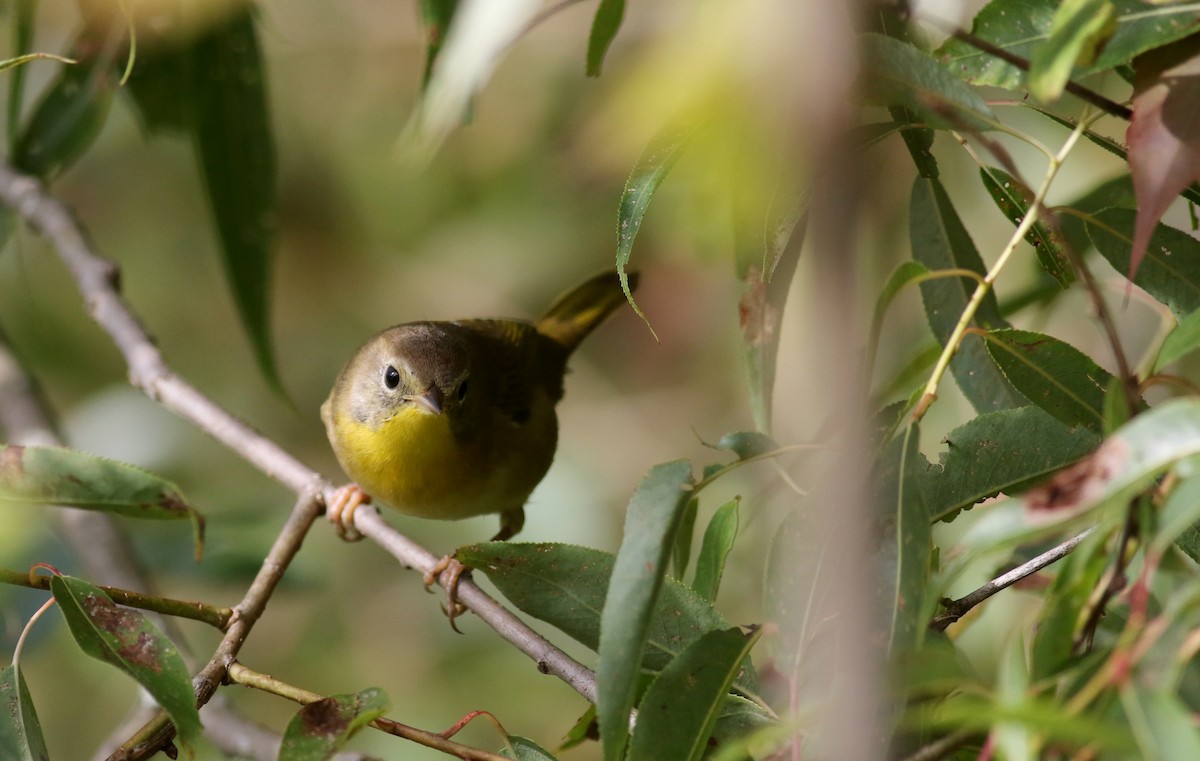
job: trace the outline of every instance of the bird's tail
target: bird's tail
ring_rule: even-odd
[[[616,273],[607,272],[593,277],[558,298],[535,324],[538,332],[554,340],[571,351],[616,308],[626,302],[626,296]],[[628,287],[630,294],[637,288],[638,273],[628,273]]]

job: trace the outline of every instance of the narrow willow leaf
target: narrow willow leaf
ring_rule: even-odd
[[[912,425],[899,437],[894,440],[885,454],[880,478],[881,548],[878,556],[886,565],[882,574],[888,585],[882,604],[887,614],[888,624],[887,639],[890,652],[919,648],[933,605],[926,592],[929,587],[930,557],[933,543],[930,520],[921,489],[924,461],[919,452],[920,435],[917,425]]]
[[[777,723],[776,718],[760,705],[737,694],[727,694],[725,704],[719,714],[711,735],[713,742],[718,747],[743,740],[754,732]]]
[[[274,389],[281,389],[273,352],[270,328],[270,294],[272,261],[275,242],[276,158],[266,87],[266,77],[251,7],[235,13],[193,42],[195,102],[193,136],[221,244],[223,261],[242,322],[250,337],[261,372]]]
[[[1002,708],[1009,709],[1026,703],[1030,677],[1025,654],[1024,639],[1019,632],[1013,632],[1009,636],[1000,659],[996,680],[996,703]],[[1037,741],[1031,727],[1020,721],[1000,721],[993,728],[991,734],[1002,758],[1012,761],[1036,761],[1035,746]]]
[[[16,664],[11,664],[0,669],[0,758],[16,761],[48,761],[50,757],[47,751],[40,723],[24,678]]]
[[[695,525],[699,503],[698,499],[693,498],[688,504],[677,531],[675,544],[672,559],[674,577],[679,580],[683,579],[689,565]]]
[[[1050,588],[1045,595],[1030,651],[1030,669],[1032,678],[1036,680],[1051,678],[1065,670],[1079,666],[1079,659],[1073,651],[1078,628],[1082,623],[1080,613],[1089,602],[1108,564],[1103,551],[1103,541],[1089,540],[1077,547],[1069,556],[1058,563]]]
[[[1061,96],[1073,70],[1077,64],[1085,66],[1091,63],[1116,29],[1116,11],[1110,0],[1067,0],[1060,4],[1053,18],[1048,39],[1033,51],[1027,85],[1032,95],[1044,103],[1053,103]]]
[[[10,157],[15,155],[17,137],[19,133],[20,121],[24,98],[25,71],[20,64],[32,59],[32,50],[34,31],[36,24],[37,0],[15,0],[11,5],[13,9],[13,57],[0,63],[0,71],[13,67],[17,67],[9,77],[6,121],[9,152]]]
[[[708,633],[690,645],[664,669],[650,687],[639,706],[638,721],[629,749],[628,761],[657,761],[661,759],[684,761],[699,761],[708,748],[708,740],[726,703],[728,692],[757,638],[745,635],[738,628]]]
[[[671,127],[661,132],[653,138],[643,151],[627,180],[619,203],[617,233],[616,264],[626,297],[637,314],[649,325],[647,318],[635,302],[628,284],[627,267],[631,257],[633,244],[649,204],[656,190],[674,166],[695,133],[695,128]]]
[[[880,294],[877,298],[872,318],[867,345],[868,357],[867,363],[868,373],[873,375],[876,354],[880,335],[888,308],[898,293],[908,284],[922,281],[928,278],[930,273],[926,266],[916,260],[906,260],[896,267],[889,276]]]
[[[942,184],[936,179],[918,178],[914,183],[910,207],[910,242],[913,256],[930,270],[967,269],[983,277],[987,273],[982,260]],[[964,337],[950,367],[956,383],[975,409],[980,412],[1023,406],[1029,403],[1008,381],[992,359],[978,336],[969,334]],[[927,319],[935,338],[943,345],[951,336],[977,285],[975,280],[966,277],[922,282],[921,289]],[[978,306],[973,325],[987,329],[1008,327],[1008,323],[1002,318],[993,292],[989,292]]]
[[[283,735],[278,761],[324,761],[343,746],[358,730],[384,715],[391,707],[391,701],[386,692],[378,688],[368,688],[357,693],[330,696],[304,706],[290,721]]]
[[[1144,260],[1139,267],[1133,282],[1170,309],[1178,321],[1200,308],[1200,242],[1187,233],[1160,223],[1151,238]],[[1086,225],[1087,233],[1099,252],[1120,274],[1125,275],[1130,271],[1130,250],[1136,214],[1132,209],[1109,208],[1095,215],[1095,222]]]
[[[1068,427],[1035,405],[1022,408],[985,413],[950,432],[944,440],[947,447],[939,456],[939,464],[930,466],[922,479],[924,498],[932,520],[951,520],[961,510],[1000,493],[1020,492],[1024,487],[1079,460],[1100,445],[1100,437],[1085,427]]]
[[[1125,683],[1120,691],[1120,702],[1138,746],[1139,758],[1145,761],[1170,761],[1187,758],[1200,758],[1200,734],[1196,731],[1190,710],[1172,690],[1153,690],[1142,686],[1134,679]]]
[[[48,85],[42,97],[20,130],[13,149],[12,162],[17,169],[44,179],[51,179],[74,164],[92,145],[106,122],[116,84],[116,76],[110,71],[108,62],[100,59],[92,59],[62,68],[57,78]],[[75,45],[83,45],[87,40],[80,39]]]
[[[741,497],[736,497],[715,511],[705,531],[697,561],[696,573],[692,586],[698,595],[711,602],[716,599],[726,560],[733,547],[738,531],[738,509]]]
[[[1166,366],[1193,352],[1200,344],[1200,309],[1185,316],[1171,332],[1167,335],[1159,349],[1155,364],[1155,372],[1159,372]]]
[[[1084,354],[1068,344],[1050,336],[1029,331],[1006,329],[987,333],[987,348],[1010,382],[1028,399],[1068,425],[1082,425],[1098,433],[1103,433],[1105,398],[1112,376]]]
[[[775,530],[767,555],[763,598],[765,619],[776,624],[776,631],[764,640],[779,677],[792,685],[802,685],[819,676],[822,669],[838,648],[829,621],[823,620],[820,611],[829,609],[829,597],[837,586],[828,569],[827,553],[834,552],[812,529],[811,511],[818,509],[813,502],[808,501],[783,519]]]
[[[1196,463],[1192,463],[1192,467],[1188,468],[1191,473],[1174,488],[1159,512],[1157,526],[1151,539],[1151,546],[1158,552],[1163,552],[1193,526],[1200,524],[1200,479],[1194,471]]]
[[[596,650],[599,644],[601,612],[605,607],[608,585],[615,559],[613,555],[595,549],[563,544],[532,544],[505,542],[490,542],[458,548],[454,557],[466,565],[484,573],[509,601],[524,613],[551,624],[590,649]],[[687,645],[706,632],[730,627],[730,623],[689,587],[673,578],[666,577],[651,616],[642,657],[644,670],[659,671]],[[748,669],[746,679],[738,682],[739,689],[755,693],[757,686],[753,671]]]
[[[655,466],[639,485],[628,507],[622,543],[615,561],[601,618],[596,675],[598,691],[597,712],[605,761],[621,759],[628,739],[629,715],[633,705],[637,679],[655,605],[666,574],[666,565],[678,526],[694,485],[691,463],[681,460]]]
[[[1015,225],[1019,225],[1026,215],[1034,198],[1034,193],[1020,180],[995,167],[984,167],[979,170],[985,187],[1002,213]],[[1065,289],[1074,281],[1074,272],[1057,233],[1041,221],[1034,223],[1024,238],[1034,249],[1042,269]]]
[[[521,736],[513,735],[508,735],[507,740],[515,755],[510,754],[507,747],[500,754],[508,758],[514,758],[520,761],[555,761],[555,757],[550,753],[529,739]]]
[[[1116,9],[1115,30],[1092,63],[1075,68],[1073,76],[1078,78],[1128,62],[1140,53],[1187,36],[1193,32],[1200,17],[1200,9],[1187,3],[1169,7],[1132,0],[1113,0]],[[1060,4],[1054,0],[991,0],[974,18],[970,33],[1006,52],[1028,60],[1050,39],[1055,13]],[[936,58],[955,76],[977,85],[991,85],[1017,90],[1024,86],[1025,74],[1020,68],[999,59],[962,40],[951,38],[936,51]]]
[[[138,611],[115,604],[102,590],[80,579],[55,575],[51,580],[51,590],[76,642],[85,654],[119,668],[138,682],[169,715],[177,731],[176,741],[189,755],[202,730],[189,673],[177,648],[151,621]]]
[[[864,86],[865,97],[872,103],[888,106],[901,106],[920,116],[927,125],[938,128],[980,131],[991,130],[998,120],[982,96],[956,78],[926,53],[913,46],[879,34],[867,33],[862,36],[863,71],[867,76]]]
[[[620,27],[624,16],[625,0],[601,0],[597,8],[589,37],[587,56],[586,72],[588,76],[599,76],[605,56]]]
[[[424,27],[426,51],[425,66],[422,81],[422,88],[427,89],[433,68],[438,57],[458,5],[458,0],[420,0],[419,4]]]

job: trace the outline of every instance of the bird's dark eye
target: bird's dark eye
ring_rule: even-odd
[[[464,400],[467,394],[468,390],[468,383],[465,378],[459,385],[457,391],[457,398],[460,402]]]
[[[400,376],[396,368],[389,365],[386,369],[384,375],[384,382],[388,389],[395,389],[399,384],[400,380]]]

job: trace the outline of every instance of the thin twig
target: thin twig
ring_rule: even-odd
[[[976,737],[981,736],[977,731],[961,730],[942,737],[922,747],[902,760],[905,761],[937,761],[948,756]]]
[[[945,613],[933,618],[929,625],[932,630],[943,631],[980,603],[1002,590],[1056,562],[1070,553],[1096,529],[1093,527],[990,581],[962,598],[944,603]]]

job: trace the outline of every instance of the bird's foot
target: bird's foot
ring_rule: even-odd
[[[332,522],[339,537],[346,541],[359,541],[364,537],[354,526],[354,514],[361,505],[370,504],[371,498],[356,484],[352,483],[337,488],[334,492],[326,507],[326,517]]]
[[[423,574],[423,579],[426,591],[432,592],[431,587],[439,582],[440,577],[444,574],[449,574],[443,585],[447,595],[447,602],[443,609],[449,619],[450,625],[455,632],[462,633],[457,627],[455,623],[456,618],[467,611],[467,607],[458,600],[458,586],[462,577],[469,574],[470,570],[451,555],[445,555],[437,563]]]

